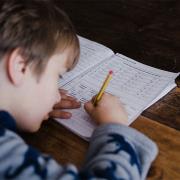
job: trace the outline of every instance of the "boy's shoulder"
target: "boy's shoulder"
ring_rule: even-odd
[[[4,153],[8,153],[11,154],[15,153],[15,149],[11,149],[11,146],[17,144],[26,144],[19,134],[18,133],[16,125],[16,121],[15,120],[11,114],[5,111],[0,111],[0,147],[1,145],[0,158],[1,158]],[[5,151],[7,152],[2,152]],[[10,152],[11,151],[13,152]]]
[[[45,166],[39,173],[39,168],[41,167],[41,163],[45,163],[51,159],[50,157],[46,155],[42,155],[39,151],[25,143],[21,136],[17,133],[15,120],[8,112],[4,111],[0,111],[0,149],[1,147],[0,156],[0,166],[1,164],[0,173],[0,179],[13,179],[19,177],[23,177],[23,176],[27,177],[27,176],[26,173],[30,173],[35,177],[40,177],[40,179],[44,179],[47,172],[47,170]],[[32,167],[35,169],[35,173],[32,173],[30,167]],[[23,172],[24,171],[26,172],[24,175]],[[40,160],[41,157],[41,162]]]

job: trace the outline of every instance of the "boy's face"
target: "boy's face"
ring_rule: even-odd
[[[61,53],[57,53],[52,56],[49,61],[47,65],[45,70],[38,80],[37,81],[37,77],[33,74],[33,71],[29,71],[29,75],[27,75],[27,83],[25,83],[22,98],[22,102],[21,111],[16,118],[18,127],[23,130],[33,132],[33,131],[37,131],[40,127],[41,124],[44,119],[52,109],[54,105],[55,104],[60,101],[61,97],[58,89],[59,89],[58,85],[59,75],[61,75],[67,71],[67,64],[68,60],[69,50],[67,49]]]

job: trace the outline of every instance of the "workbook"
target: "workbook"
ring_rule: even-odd
[[[63,77],[59,82],[59,87],[68,90],[69,95],[76,97],[82,104],[81,108],[77,109],[69,110],[72,114],[71,118],[67,120],[61,119],[55,119],[60,123],[69,129],[83,138],[87,140],[91,137],[93,131],[96,127],[96,123],[91,119],[84,109],[83,104],[91,99],[95,95],[97,94],[101,87],[109,71],[112,70],[113,72],[113,76],[106,90],[105,91],[118,97],[124,106],[128,114],[128,124],[130,124],[147,108],[157,101],[166,94],[172,89],[176,86],[175,79],[179,74],[165,71],[143,64],[130,58],[118,53],[114,53],[111,49],[101,44],[87,39],[79,36],[80,46],[80,58],[78,63],[76,67],[70,72],[66,73]]]

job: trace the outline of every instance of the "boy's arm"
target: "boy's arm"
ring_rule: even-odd
[[[145,179],[150,166],[152,162],[155,158],[157,154],[158,150],[156,144],[147,137],[134,129],[123,125],[113,124],[106,124],[99,127],[94,131],[91,141],[84,169],[83,169],[86,175],[89,169],[92,173],[100,178],[111,179]]]
[[[6,179],[10,178],[15,179],[15,178],[20,179],[59,179],[89,179],[93,178],[98,179],[144,179],[151,163],[155,157],[157,153],[157,149],[154,143],[146,137],[138,132],[130,128],[117,124],[111,124],[98,127],[95,131],[92,137],[86,163],[83,168],[79,172],[74,165],[61,166],[55,161],[49,157],[41,154],[38,151],[31,147],[26,145],[22,139],[17,135],[13,132],[8,130],[1,131],[0,138],[0,144],[1,148],[0,155],[0,179]]]

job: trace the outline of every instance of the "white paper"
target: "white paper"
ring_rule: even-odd
[[[62,86],[76,77],[81,74],[85,73],[87,70],[88,69],[94,66],[99,63],[107,57],[109,57],[114,54],[112,50],[107,47],[93,41],[91,41],[79,36],[80,46],[80,58],[78,63],[75,68],[71,71],[65,74],[59,83],[59,86]]]
[[[175,85],[174,80],[178,75],[178,73],[173,73],[161,70],[145,65],[123,55],[119,54],[115,54],[97,64],[97,65],[87,71],[71,81],[67,83],[62,88],[67,89],[70,95],[74,96],[82,102],[82,107],[79,109],[69,110],[72,114],[71,120],[62,120],[58,119],[59,122],[70,129],[77,134],[85,138],[89,138],[93,131],[96,126],[94,122],[90,118],[83,108],[83,104],[88,101],[96,94],[97,94],[101,86],[109,71],[109,70],[113,70],[113,77],[108,86],[106,92],[110,93],[118,97],[122,103],[123,103],[128,114],[128,120],[129,124],[133,122],[141,113],[145,109],[155,102],[160,98],[170,91]]]

